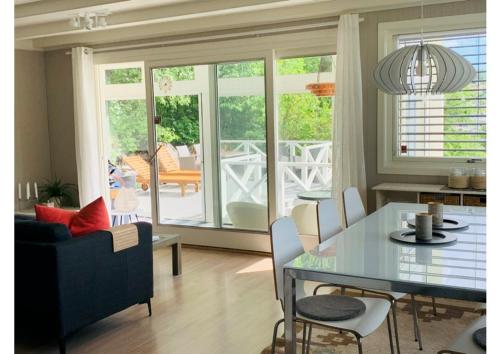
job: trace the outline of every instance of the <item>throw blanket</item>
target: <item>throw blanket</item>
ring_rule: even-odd
[[[114,227],[107,230],[111,233],[113,241],[113,250],[115,253],[122,250],[138,245],[139,238],[138,235],[138,230],[135,224],[127,224]]]

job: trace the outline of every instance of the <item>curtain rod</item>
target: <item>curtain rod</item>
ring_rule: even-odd
[[[94,53],[110,52],[114,51],[132,49],[143,49],[153,47],[159,47],[171,45],[179,45],[202,42],[206,41],[234,39],[242,37],[258,37],[264,35],[269,35],[278,33],[284,33],[292,31],[317,29],[320,28],[329,28],[338,26],[339,21],[332,21],[328,22],[325,22],[310,24],[291,26],[258,30],[236,33],[224,34],[184,39],[170,40],[146,43],[116,46],[94,49]],[[360,18],[358,22],[363,22],[365,18]],[[71,55],[71,51],[67,51],[65,55]]]

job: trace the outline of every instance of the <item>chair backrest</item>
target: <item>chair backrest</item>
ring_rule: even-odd
[[[180,157],[184,157],[191,156],[191,154],[187,146],[185,145],[180,145],[175,147],[178,153],[179,158]]]
[[[162,145],[158,151],[156,156],[158,160],[159,171],[165,173],[177,171],[180,169],[179,162],[176,158],[176,149],[170,146]]]
[[[304,203],[296,206],[292,209],[291,216],[293,219],[300,235],[318,235],[317,221],[316,210],[316,204],[310,203]]]
[[[246,202],[235,201],[227,204],[226,207],[229,217],[235,228],[258,230],[268,231],[268,211],[266,206],[261,204]]]
[[[345,189],[343,193],[344,207],[345,216],[346,220],[346,223],[348,227],[360,220],[366,217],[366,212],[359,193],[357,187],[350,187]]]
[[[147,183],[150,179],[150,166],[143,158],[138,155],[133,155],[127,156],[122,157],[122,161],[133,169],[137,175],[139,182]]]
[[[338,209],[336,204],[336,200],[332,199],[326,199],[318,202],[317,207],[317,223],[319,239],[319,244],[327,240],[342,231],[342,225],[340,220],[339,215]]]
[[[304,253],[304,249],[300,240],[296,226],[292,218],[288,217],[283,217],[274,221],[270,226],[271,242],[274,275],[276,295],[276,298],[283,301],[284,297],[284,285],[283,268],[285,264]],[[296,291],[298,295],[304,292],[303,287],[297,286]]]

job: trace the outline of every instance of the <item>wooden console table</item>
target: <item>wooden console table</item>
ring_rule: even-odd
[[[458,197],[459,203],[455,205],[467,205],[467,197],[476,196],[484,197],[484,202],[485,204],[486,191],[467,189],[451,189],[444,185],[423,184],[401,183],[382,183],[371,188],[376,192],[376,208],[378,209],[387,203],[387,194],[390,192],[396,192],[415,193],[415,199],[408,202],[414,202],[421,203],[421,197],[422,193],[440,195],[453,195]],[[465,199],[466,203],[464,203],[464,195]]]

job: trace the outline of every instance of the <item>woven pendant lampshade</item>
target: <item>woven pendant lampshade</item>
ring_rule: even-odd
[[[474,67],[464,58],[454,51],[440,45],[423,43],[416,45],[406,46],[391,53],[379,62],[374,72],[374,78],[377,85],[382,91],[392,95],[423,94],[438,94],[459,91],[472,81],[477,73]]]

